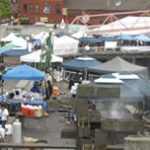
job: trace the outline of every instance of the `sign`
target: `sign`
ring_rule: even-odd
[[[67,16],[68,14],[68,9],[67,8],[63,8],[62,11],[62,15]]]
[[[48,17],[41,17],[40,20],[42,22],[48,22]]]

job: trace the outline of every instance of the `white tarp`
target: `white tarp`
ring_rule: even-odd
[[[60,37],[55,36],[54,35],[52,39],[53,43],[53,53],[56,55],[62,55],[77,54],[78,52],[78,47],[79,41],[73,38],[66,35],[64,35]]]
[[[93,29],[95,33],[97,31],[102,33],[113,34],[121,34],[119,33],[128,34],[139,34],[149,32],[150,30],[149,25],[150,27],[150,17],[140,17],[132,16],[128,16],[126,17],[121,19],[110,23],[105,25],[101,25],[97,28]],[[92,31],[91,29],[90,33]],[[138,31],[137,29],[138,27]],[[111,32],[112,31],[114,32]]]
[[[20,60],[23,62],[28,62],[39,63],[41,58],[40,59],[41,54],[41,50],[37,50],[37,51],[31,53],[20,57]],[[57,56],[52,54],[52,64],[54,62],[58,62],[62,63],[63,62],[63,58]]]

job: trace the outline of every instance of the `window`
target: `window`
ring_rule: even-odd
[[[38,13],[39,13],[40,9],[39,5],[37,3],[35,6],[35,12]]]
[[[60,4],[56,4],[56,14],[60,15],[62,12],[61,5]]]
[[[32,12],[32,4],[24,4],[24,11],[25,13]]]
[[[32,4],[29,4],[28,7],[28,12],[32,12]]]
[[[24,4],[24,12],[27,13],[27,4]]]
[[[46,14],[50,13],[51,9],[51,8],[50,4],[46,3],[43,10],[43,13]]]

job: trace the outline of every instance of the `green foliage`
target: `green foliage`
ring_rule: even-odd
[[[11,17],[9,16],[11,15],[10,12],[11,7],[10,4],[10,0],[0,0],[0,19],[3,18]]]
[[[53,47],[51,39],[51,32],[49,32],[49,35],[46,39],[43,45],[42,46],[42,51],[40,65],[41,70],[48,70],[49,72],[49,68],[51,67],[51,62],[52,56],[51,56],[53,49]]]

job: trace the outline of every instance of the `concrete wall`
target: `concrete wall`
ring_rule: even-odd
[[[40,32],[45,31],[49,31],[49,29],[53,26],[49,26],[35,25],[23,25],[25,26],[21,25],[17,25],[13,26],[15,25],[2,26],[1,24],[0,29],[0,39],[6,36],[10,33],[12,32],[19,33],[24,36],[30,35],[33,34],[38,34]]]
[[[150,137],[126,137],[125,140],[124,150],[150,150]]]

